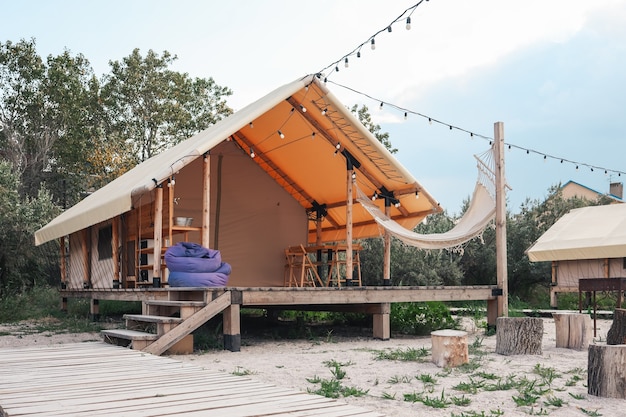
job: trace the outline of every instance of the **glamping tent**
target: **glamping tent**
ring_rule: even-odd
[[[395,201],[387,210],[390,218],[407,229],[412,229],[429,214],[442,211],[437,202],[423,187],[313,74],[283,86],[196,135],[140,164],[64,212],[35,233],[36,244],[60,239],[62,280],[66,288],[93,288],[132,287],[141,282],[167,281],[167,269],[160,263],[164,249],[180,241],[189,241],[220,250],[222,259],[233,266],[229,286],[267,287],[284,285],[285,247],[345,241],[381,235],[381,229],[369,213],[357,204],[353,208],[354,186],[367,195],[386,196],[374,202],[383,210],[383,202]]]
[[[609,278],[626,277],[626,205],[620,204],[613,204],[602,206],[592,206],[572,210],[561,218],[536,241],[527,251],[528,256],[531,262],[552,261],[552,273],[551,304],[556,307],[556,294],[562,292],[577,292],[580,278]]]

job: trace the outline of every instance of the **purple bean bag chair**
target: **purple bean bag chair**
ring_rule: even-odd
[[[215,272],[221,265],[221,253],[217,250],[206,248],[197,243],[185,242],[181,242],[169,247],[165,253],[165,261],[167,266],[170,271],[183,272]]]
[[[196,243],[184,242],[180,242],[168,248],[165,254],[165,262],[170,272],[168,282],[171,287],[214,287],[225,286],[227,282],[232,269],[229,264],[221,262],[221,256],[218,250],[206,248]]]
[[[221,287],[226,286],[231,272],[231,266],[227,263],[222,263],[222,266],[214,272],[206,272],[202,273],[198,272],[189,272],[171,271],[168,280],[169,287]]]

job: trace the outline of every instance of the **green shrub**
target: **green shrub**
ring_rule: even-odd
[[[418,335],[429,335],[431,331],[442,329],[455,329],[459,328],[459,321],[453,318],[448,307],[444,303],[438,302],[426,302],[424,303],[396,303],[392,304],[390,321],[392,330],[403,333]]]

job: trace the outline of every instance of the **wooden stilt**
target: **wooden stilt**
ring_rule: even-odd
[[[375,339],[386,340],[390,340],[390,315],[391,303],[381,303],[378,307],[378,311],[373,313],[373,336]]]
[[[391,234],[385,228],[384,239],[384,246],[383,269],[383,285],[388,287],[391,283],[391,274],[390,270],[391,258]],[[387,204],[385,204],[385,215],[390,217],[390,206]]]
[[[350,167],[347,171],[347,184],[346,219],[346,242],[347,246],[346,255],[346,286],[350,286],[351,284],[353,273],[353,241],[352,243],[353,235],[352,225],[353,219],[352,220],[353,206],[353,178],[354,170]]]
[[[223,325],[224,349],[233,352],[239,352],[241,347],[240,313],[240,304],[232,304],[223,311]]]
[[[203,202],[202,211],[202,229],[201,244],[205,247],[210,248],[210,167],[211,169],[210,160],[210,156],[208,152],[204,155],[203,172],[202,204]]]

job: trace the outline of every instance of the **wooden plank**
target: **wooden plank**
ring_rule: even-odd
[[[0,405],[3,415],[31,417],[76,416],[101,416],[120,415],[132,417],[160,415],[193,417],[218,414],[244,417],[257,415],[308,416],[313,415],[379,417],[380,414],[350,406],[331,399],[265,384],[243,377],[207,370],[169,358],[159,357],[100,343],[88,343],[0,350]]]

